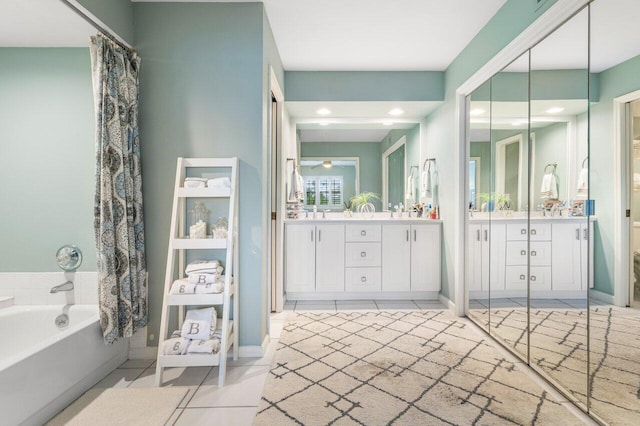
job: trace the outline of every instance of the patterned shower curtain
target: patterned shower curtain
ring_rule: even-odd
[[[90,46],[96,115],[96,178],[94,223],[98,260],[100,320],[105,343],[114,343],[121,337],[130,337],[147,322],[147,300],[142,185],[138,128],[138,80],[140,61],[135,52],[124,49],[101,35],[92,37]]]

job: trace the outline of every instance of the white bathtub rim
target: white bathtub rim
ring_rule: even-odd
[[[75,324],[68,326],[64,331],[57,333],[42,340],[35,345],[20,351],[4,359],[0,360],[0,372],[12,367],[14,365],[38,352],[44,350],[48,347],[85,328],[99,321],[98,305],[68,305],[72,308],[89,309],[95,312],[88,318]],[[1,310],[0,313],[0,318],[13,312],[37,311],[48,310],[61,312],[66,305],[15,305]],[[53,321],[55,317],[50,318]]]

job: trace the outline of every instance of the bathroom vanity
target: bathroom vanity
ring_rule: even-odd
[[[398,218],[381,218],[367,219],[335,217],[324,219],[291,219],[285,221],[285,286],[288,300],[357,299],[407,299],[420,298],[437,299],[441,286],[441,220]]]
[[[568,297],[583,297],[590,282],[593,287],[593,228],[596,218],[592,215],[587,222],[587,217],[531,217],[528,225],[526,217],[503,217],[494,214],[490,217],[482,214],[469,219],[468,238],[468,258],[469,272],[468,281],[469,298],[486,298],[491,289],[491,297],[519,297],[526,293],[528,280],[530,282],[532,297],[545,298]],[[530,269],[527,271],[528,260]]]

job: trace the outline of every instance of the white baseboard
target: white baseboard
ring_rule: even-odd
[[[600,301],[610,304],[615,304],[614,301],[614,296],[608,294],[597,290],[591,289],[589,291],[590,297],[592,297]]]
[[[270,339],[269,335],[266,335],[263,341],[261,346],[255,345],[248,345],[239,347],[239,358],[262,358],[266,353],[268,345],[269,345]]]
[[[438,295],[438,300],[450,310],[454,312],[455,312],[455,303],[449,299],[445,296],[441,294]]]

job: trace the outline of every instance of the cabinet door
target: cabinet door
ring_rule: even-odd
[[[441,253],[440,232],[440,224],[434,224],[432,225],[411,225],[410,233],[411,247],[411,291],[439,291],[441,287],[440,260]]]
[[[330,224],[316,226],[316,291],[321,292],[343,292],[345,288],[345,229],[344,225]]]
[[[292,292],[315,292],[315,226],[311,225],[296,225],[286,225],[285,282],[287,291]]]
[[[553,223],[552,232],[552,251],[553,255],[552,266],[552,279],[551,281],[553,290],[580,290],[582,284],[581,263],[581,241],[582,235],[580,223],[575,221],[570,221],[563,223]]]
[[[389,225],[385,224],[382,228],[382,291],[411,291],[411,273],[410,269],[411,261],[411,244],[410,240],[411,228],[409,225]]]
[[[505,279],[507,224],[492,223],[482,226],[482,291],[494,290],[505,290]]]
[[[469,259],[467,264],[469,268],[468,275],[468,285],[467,287],[469,291],[482,291],[482,230],[482,226],[479,224],[469,224],[468,247],[468,253]]]

